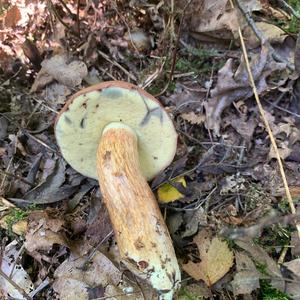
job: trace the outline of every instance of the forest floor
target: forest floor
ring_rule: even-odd
[[[0,284],[0,299],[156,299],[155,291],[130,273],[120,260],[111,224],[97,182],[78,173],[63,159],[55,138],[54,126],[57,115],[69,97],[81,89],[103,81],[120,80],[135,84],[159,99],[172,118],[178,134],[178,145],[176,155],[171,165],[149,183],[157,198],[171,236],[182,273],[182,283],[175,299],[300,299],[300,241],[297,223],[300,218],[300,118],[300,3],[296,0],[235,0],[160,0],[65,1],[61,0],[5,0],[0,2]]]

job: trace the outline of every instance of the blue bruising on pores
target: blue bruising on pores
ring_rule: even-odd
[[[101,92],[102,96],[104,96],[110,99],[117,99],[123,96],[123,92],[120,88],[114,87],[110,87],[103,89]]]
[[[67,124],[72,124],[72,121],[71,120],[68,116],[64,115],[64,118]]]

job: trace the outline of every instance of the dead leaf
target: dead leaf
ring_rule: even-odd
[[[199,124],[197,125],[204,123],[206,118],[204,114],[196,114],[192,111],[193,112],[185,113],[181,114],[181,116],[183,119],[188,121],[189,123],[194,124]]]
[[[4,23],[6,27],[10,27],[14,28],[21,19],[21,14],[19,8],[15,5],[9,8],[9,9],[6,13],[4,21]]]
[[[9,224],[12,218],[9,214],[7,215],[6,215],[0,219],[0,227],[6,230],[12,229],[12,232],[16,234],[21,236],[25,234],[27,230],[28,226],[28,223],[26,219],[14,222],[15,223],[11,225],[11,229],[10,227],[8,224]]]
[[[59,201],[67,198],[73,194],[77,189],[77,187],[67,185],[63,185],[65,178],[65,162],[61,159],[55,162],[55,167],[52,173],[43,182],[33,189],[26,193],[24,197],[26,202],[35,203],[51,203]]]
[[[245,140],[245,141],[249,143],[251,140],[253,136],[255,128],[257,127],[257,123],[255,119],[253,118],[249,118],[248,120],[244,120],[241,118],[231,118],[230,123],[230,124]]]
[[[256,22],[255,24],[257,28],[267,40],[271,43],[283,43],[285,39],[288,35],[280,28],[272,24],[264,22]],[[258,39],[250,26],[248,26],[244,29],[243,34],[245,39],[248,47],[251,49],[260,46],[261,43],[259,39]]]
[[[64,55],[56,55],[49,59],[46,59],[41,63],[42,67],[35,80],[31,88],[30,93],[34,92],[42,88],[46,85],[55,80],[64,85],[70,88],[73,88],[81,84],[82,80],[88,73],[87,67],[84,62],[80,61],[73,61],[69,63],[67,57]]]
[[[296,259],[295,259],[291,261],[284,263],[283,265],[295,275],[299,277],[300,279],[300,259],[298,258]]]
[[[57,268],[54,275],[56,279],[53,285],[54,290],[59,294],[61,300],[73,300],[76,294],[75,298],[78,299],[77,292],[81,297],[80,299],[89,300],[87,288],[91,288],[96,286],[100,286],[104,288],[104,296],[107,297],[119,294],[118,299],[123,300],[133,300],[137,299],[140,300],[144,298],[140,293],[140,289],[134,282],[129,282],[123,272],[119,271],[116,267],[105,255],[98,251],[95,254],[87,266],[83,268],[85,261],[85,257],[73,258],[67,259]],[[135,293],[131,295],[127,294],[126,296],[126,289]]]
[[[298,74],[299,76],[300,74],[300,32],[297,37],[296,45],[295,50],[294,58],[295,70]]]
[[[227,243],[223,241],[217,237],[211,239],[208,231],[202,230],[193,240],[197,245],[199,252],[199,257],[201,260],[201,262],[197,263],[190,261],[183,266],[184,271],[188,273],[192,277],[197,280],[203,280],[208,286],[212,286],[214,284],[219,280],[229,271],[233,264],[233,253],[228,247]]]
[[[266,267],[266,271],[272,278],[271,283],[273,287],[278,289],[279,290],[284,292],[285,283],[279,268],[277,264],[266,252],[263,248],[258,245],[254,244],[254,242],[249,239],[245,239],[243,240],[235,240],[235,243],[240,247],[250,254],[253,260],[260,263],[261,264]]]
[[[289,143],[288,141],[285,141],[281,142],[277,142],[278,150],[280,157],[284,160],[292,153],[292,149],[289,148]],[[270,146],[270,151],[268,155],[269,160],[270,159],[277,158],[275,151],[273,147],[274,146]]]
[[[293,232],[291,236],[291,251],[293,256],[300,256],[300,240],[297,232]],[[300,197],[300,188],[297,188],[297,194],[296,196]]]
[[[60,219],[50,217],[47,212],[40,211],[36,211],[31,213],[28,217],[28,232],[26,233],[24,245],[27,250],[33,257],[39,261],[43,259],[47,261],[49,260],[44,254],[44,256],[39,253],[39,251],[48,251],[52,248],[54,244],[65,245],[63,246],[69,247],[69,243],[65,236],[63,225],[64,225],[64,221]]]
[[[183,218],[185,222],[185,229],[181,234],[181,238],[183,238],[191,236],[197,233],[199,226],[206,226],[207,224],[207,215],[202,207],[201,207],[196,210],[188,211],[188,210],[184,213]]]
[[[184,197],[184,195],[179,192],[172,184],[168,183],[166,183],[159,187],[157,192],[158,196],[158,200],[163,203],[167,203],[175,201],[180,199]],[[184,177],[179,177],[175,179],[170,182],[176,183],[180,183],[183,187],[186,187],[187,186]]]
[[[300,300],[300,286],[298,282],[287,282],[286,289],[286,294],[287,294],[294,300]],[[299,279],[298,280],[299,282]]]
[[[2,117],[0,119],[0,140],[4,140],[7,136],[8,122],[6,118]]]
[[[57,109],[59,105],[65,104],[67,97],[71,95],[72,93],[71,89],[67,87],[68,86],[55,82],[50,83],[52,84],[47,85],[45,89],[43,90],[42,94],[45,95],[45,100],[55,109]]]
[[[33,93],[38,91],[45,87],[47,85],[51,83],[54,79],[51,75],[46,72],[45,70],[41,69],[38,73],[32,86],[30,90],[30,93]]]
[[[206,124],[209,129],[213,129],[218,136],[220,132],[221,115],[224,109],[229,106],[232,102],[251,97],[253,94],[252,88],[250,87],[248,78],[249,76],[242,56],[241,62],[237,70],[233,72],[233,60],[229,59],[224,66],[224,67],[219,70],[217,83],[215,87],[211,92],[211,97],[205,105],[206,115]],[[267,47],[263,46],[261,50],[260,54],[254,54],[251,59],[251,68],[257,88],[259,94],[269,89],[269,87],[266,81],[267,77],[274,72],[285,68],[285,64],[275,62],[272,57]]]
[[[252,292],[260,287],[259,278],[260,278],[259,273],[256,269],[256,268],[253,262],[245,253],[241,252],[235,252],[235,257],[237,272],[234,277],[234,279],[231,283],[233,290],[233,291],[235,295],[246,294],[251,294]]]
[[[198,35],[202,33],[206,33],[215,38],[229,39],[232,32],[236,33],[236,31],[239,25],[239,20],[236,9],[231,9],[229,5],[227,0],[221,0],[223,1],[215,0],[206,0],[204,1],[193,1],[188,8],[186,13],[186,17],[188,21],[188,26],[191,31],[197,33]],[[183,5],[182,1],[177,1],[178,5]]]
[[[19,258],[19,246],[16,240],[6,246],[1,261],[1,270],[15,283],[22,289],[23,289],[26,294],[30,294],[30,292],[34,290],[34,286],[28,274],[20,263],[20,260],[16,260]],[[26,300],[26,298],[12,285],[5,279],[0,275],[0,284],[2,291],[15,299],[19,299]]]

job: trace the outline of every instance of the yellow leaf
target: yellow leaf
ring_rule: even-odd
[[[158,188],[158,197],[159,201],[166,203],[172,202],[182,198],[184,197],[184,195],[180,193],[177,189],[170,184],[168,183],[164,184]],[[185,177],[179,177],[171,181],[175,183],[181,183],[185,188],[186,186],[186,182],[184,178]]]
[[[188,273],[192,277],[197,280],[202,280],[209,286],[211,286],[219,280],[229,271],[232,266],[233,262],[233,254],[225,241],[223,241],[217,237],[211,239],[210,235],[207,231],[203,230],[194,238],[194,241],[197,245],[201,262],[196,263],[189,261],[188,264],[183,265],[184,271]]]

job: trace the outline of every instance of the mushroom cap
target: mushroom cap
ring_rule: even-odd
[[[158,101],[148,93],[134,85],[126,82],[118,81],[110,81],[97,84],[82,90],[72,96],[67,102],[61,111],[57,118],[55,126],[55,133],[58,144],[64,158],[75,170],[88,177],[98,179],[96,167],[96,156],[97,150],[103,130],[109,124],[113,122],[119,122],[128,125],[135,133],[138,139],[138,148],[141,171],[147,180],[151,179],[159,173],[170,164],[174,157],[176,151],[177,139],[177,134],[172,121],[165,110]]]

